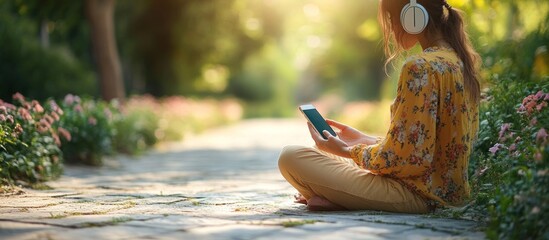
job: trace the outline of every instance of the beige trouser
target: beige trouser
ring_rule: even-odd
[[[279,169],[288,182],[294,187],[307,199],[316,196],[322,197],[349,210],[377,210],[407,213],[428,213],[429,209],[423,198],[409,190],[398,182],[390,178],[375,175],[366,170],[360,168],[350,159],[341,157],[309,147],[297,146],[286,146],[282,151],[279,158]]]

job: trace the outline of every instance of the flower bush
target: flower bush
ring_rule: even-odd
[[[481,108],[479,137],[470,161],[470,173],[475,203],[480,212],[487,212],[488,225],[487,236],[492,239],[508,238],[515,239],[540,238],[549,236],[549,229],[546,223],[549,219],[549,139],[547,135],[549,124],[549,82],[516,82],[511,79],[497,79],[488,92],[486,99]]]
[[[159,141],[158,135],[159,123],[160,119],[159,114],[160,105],[152,96],[136,96],[129,99],[121,108],[122,117],[117,120],[114,124],[116,131],[113,141],[113,144],[116,151],[133,155],[138,154],[142,152],[155,144]]]
[[[23,95],[18,93],[13,96],[14,103],[13,105],[0,100],[0,172],[1,184],[10,184],[17,180],[25,181],[30,183],[34,183],[51,179],[58,177],[62,171],[62,167],[61,163],[62,153],[59,147],[61,143],[59,139],[70,139],[70,135],[65,129],[58,127],[54,127],[63,115],[63,111],[59,107],[54,101],[49,101],[45,108],[38,102],[34,100],[27,101]]]
[[[115,135],[114,121],[119,117],[118,105],[116,101],[109,103],[87,99],[82,100],[80,97],[69,94],[65,98],[61,105],[64,111],[64,114],[58,123],[59,126],[71,133],[71,139],[64,140],[61,148],[64,154],[65,161],[71,163],[81,163],[89,165],[101,165],[103,156],[112,153],[112,140]]]
[[[109,103],[84,99],[68,94],[61,104],[65,113],[58,125],[71,132],[72,137],[71,141],[63,141],[62,149],[67,162],[74,162],[92,165],[101,165],[103,156],[116,152],[131,154],[139,154],[159,142],[182,140],[185,134],[199,132],[205,129],[239,120],[242,116],[243,111],[241,105],[237,102],[231,99],[218,101],[210,99],[200,100],[194,100],[183,97],[171,97],[159,100],[147,95],[130,97],[124,104],[120,105],[116,101]]]
[[[57,104],[54,100],[49,100],[44,108],[38,101],[27,101],[21,94],[15,94],[14,105],[0,101],[0,176],[3,184],[9,184],[17,180],[33,183],[54,178],[60,175],[63,161],[70,163],[79,163],[98,166],[102,164],[104,156],[117,152],[137,155],[160,141],[176,141],[182,139],[186,133],[195,133],[205,129],[238,120],[242,117],[243,110],[240,104],[233,100],[194,100],[181,97],[174,97],[158,100],[150,96],[134,96],[121,106],[117,101],[107,102],[78,97],[70,94]]]
[[[157,102],[159,121],[159,127],[155,135],[162,141],[174,141],[181,140],[187,133],[197,133],[209,128],[236,121],[242,118],[243,110],[240,104],[234,100],[229,99],[220,101],[211,99],[194,100],[178,96],[172,96]]]
[[[200,100],[196,100],[178,96],[174,96],[159,100],[149,96],[145,95],[132,97],[122,106],[123,118],[119,123],[117,129],[117,136],[119,145],[118,149],[129,142],[138,144],[137,149],[142,149],[155,144],[156,142],[175,141],[183,139],[186,134],[199,132],[205,129],[233,122],[242,118],[243,112],[242,106],[236,101],[231,99],[221,100],[206,99]],[[132,151],[122,151],[125,152],[134,152]]]

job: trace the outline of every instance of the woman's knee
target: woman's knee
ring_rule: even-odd
[[[280,154],[278,162],[279,168],[281,170],[287,169],[292,167],[298,160],[300,154],[299,153],[303,151],[307,147],[296,145],[288,145],[283,148]]]

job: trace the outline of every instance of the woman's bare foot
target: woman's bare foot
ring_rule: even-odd
[[[346,210],[345,208],[331,202],[324,198],[318,196],[314,196],[306,201],[308,210],[313,211],[341,211]]]
[[[294,195],[295,200],[294,203],[305,204],[307,204],[307,201],[305,197],[299,193],[298,193]]]

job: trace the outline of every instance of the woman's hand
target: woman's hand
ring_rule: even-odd
[[[323,131],[323,135],[328,137],[325,140],[315,129],[312,124],[308,122],[308,127],[311,135],[316,145],[320,150],[344,157],[349,158],[351,157],[350,154],[351,147],[347,143],[336,137],[332,135],[326,130]]]
[[[363,144],[370,145],[375,144],[377,139],[374,137],[369,136],[363,133],[356,129],[344,124],[338,122],[333,120],[327,119],[326,121],[330,126],[339,130],[339,132],[336,132],[337,136],[349,146],[353,146],[359,144]]]

